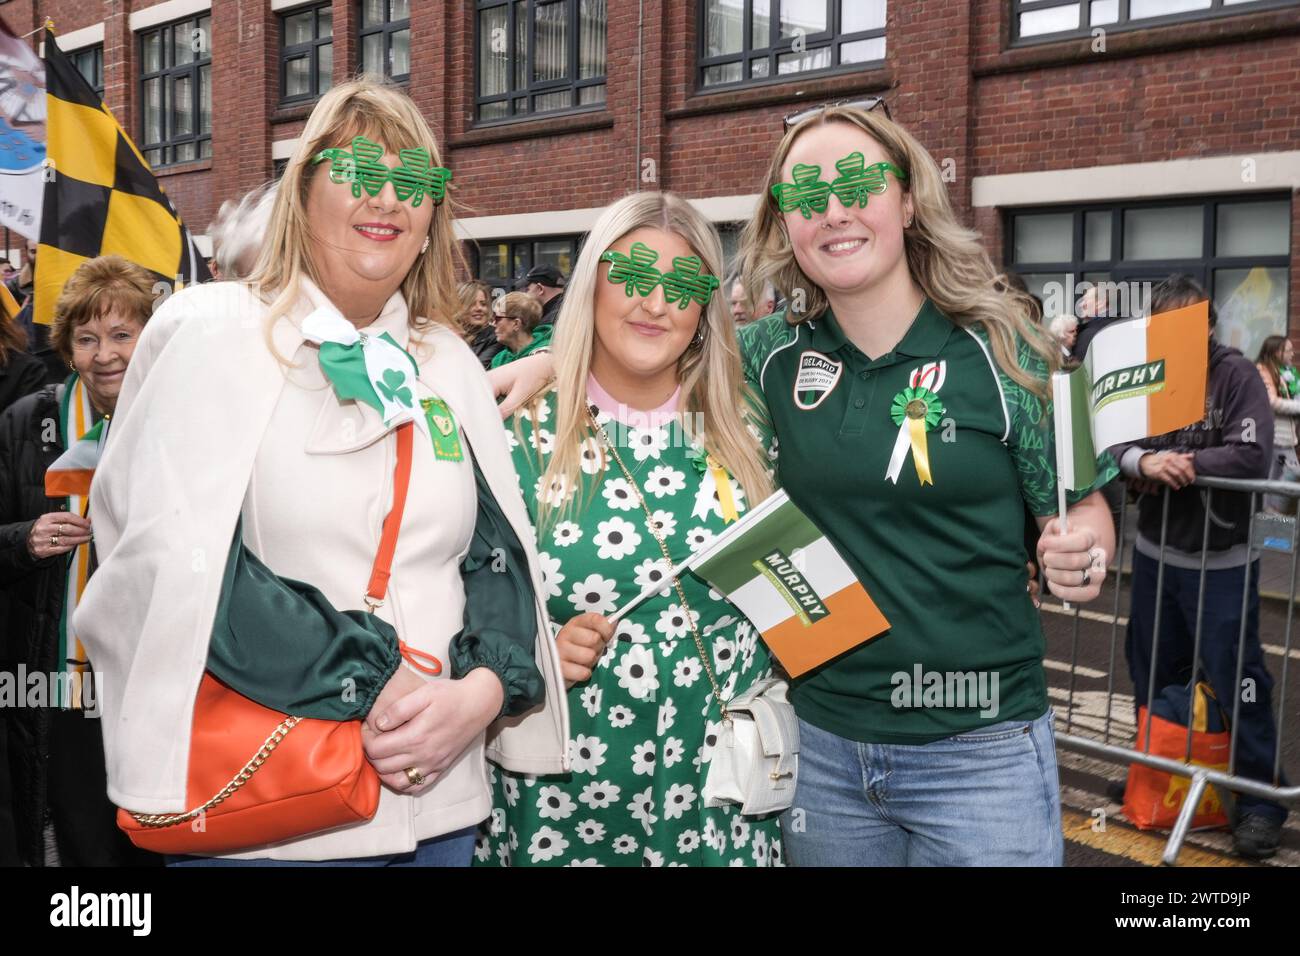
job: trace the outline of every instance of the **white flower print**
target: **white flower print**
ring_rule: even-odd
[[[581,703],[588,716],[594,717],[599,713],[601,704],[602,694],[602,688],[597,685],[590,685],[583,689],[581,697]]]
[[[580,612],[592,612],[600,614],[610,614],[617,606],[619,595],[615,588],[615,579],[606,578],[598,573],[592,573],[585,580],[575,583],[569,597],[569,601]]]
[[[730,670],[735,663],[736,651],[735,645],[731,640],[719,635],[714,641],[712,649],[716,672],[723,673]]]
[[[769,461],[774,462],[779,458],[779,442],[777,437],[773,435],[767,450],[767,454]]]
[[[700,844],[700,837],[698,831],[691,829],[686,830],[679,834],[677,842],[677,849],[679,854],[687,854],[695,852],[698,848]]]
[[[753,835],[752,846],[752,858],[757,866],[768,866],[769,858],[766,833],[761,830],[756,830]]]
[[[591,403],[588,408],[593,410],[596,423],[600,425],[604,425],[614,420],[613,414]]]
[[[746,845],[749,840],[750,832],[750,824],[738,815],[731,822],[730,832],[733,848],[739,848]]]
[[[689,529],[686,537],[688,548],[693,553],[697,551],[714,538],[714,532],[708,529],[701,527]],[[720,596],[712,598],[715,600],[721,600]],[[711,591],[711,596],[717,593]]]
[[[508,837],[509,845],[511,850],[517,850],[519,846],[519,839],[517,831],[512,826],[508,830]]]
[[[680,660],[674,665],[673,676],[673,682],[675,686],[689,688],[699,679],[702,673],[702,666],[699,657],[688,657]]]
[[[632,764],[633,772],[638,775],[649,775],[654,772],[656,760],[656,741],[648,740],[633,747]]]
[[[644,852],[642,867],[664,867],[664,861],[662,853],[652,850],[647,847]]]
[[[621,794],[621,788],[609,780],[587,783],[578,796],[578,801],[594,810],[605,809],[614,804],[619,798]]]
[[[514,807],[517,801],[519,794],[519,787],[517,779],[509,774],[503,775],[503,793],[506,804],[510,807]]]
[[[595,857],[583,859],[575,859],[565,864],[565,867],[573,868],[574,867],[600,867],[602,866]]]
[[[665,739],[660,750],[661,763],[666,768],[672,767],[682,759],[684,745],[682,739],[670,736]]]
[[[620,647],[624,643],[617,639],[609,641],[606,645],[603,652],[596,665],[602,669],[608,669],[613,662],[617,655]]]
[[[497,855],[502,866],[511,866],[511,848],[507,842],[503,842],[497,845]]]
[[[480,833],[476,836],[474,851],[474,856],[477,861],[481,862],[485,862],[490,858],[491,852],[490,844],[486,834]]]
[[[648,643],[649,639],[644,626],[638,622],[634,622],[625,617],[620,620],[614,629],[615,637],[624,639],[632,643]]]
[[[652,653],[646,645],[632,644],[614,668],[614,674],[619,677],[618,685],[639,701],[646,698],[658,688],[657,665]]]
[[[732,868],[744,867],[745,865],[744,861],[738,858],[734,858],[729,861],[728,866]]]
[[[672,657],[675,651],[678,640],[667,640],[660,642],[660,650],[661,654],[664,658],[668,658]]]
[[[704,627],[702,631],[703,636],[707,637],[712,635],[715,631],[725,629],[737,619],[730,615],[725,615],[718,619],[711,624]]]
[[[568,547],[581,539],[583,532],[579,525],[571,521],[563,521],[556,525],[553,537],[555,544],[560,547]]]
[[[518,438],[515,434],[513,428],[504,429],[508,450],[512,451],[520,446]]]
[[[541,568],[543,586],[548,597],[558,597],[562,594],[559,585],[567,578],[560,570],[561,562],[558,558],[554,558],[544,551],[539,553],[539,561]]]
[[[714,818],[711,816],[706,819],[703,837],[703,842],[717,852],[722,852],[725,847],[726,839],[726,834],[717,825]]]
[[[641,542],[642,538],[632,523],[622,518],[616,516],[597,524],[597,533],[592,541],[598,546],[597,558],[604,560],[619,560],[632,554]]]
[[[615,853],[621,855],[629,854],[635,851],[639,845],[637,840],[631,835],[626,834],[620,836],[615,839],[613,844]]]
[[[664,559],[646,558],[634,568],[635,582],[642,590],[660,582],[668,582],[667,574],[671,569]],[[670,591],[671,585],[666,583],[664,588],[658,594],[667,595]]]
[[[652,515],[652,520],[661,537],[665,539],[672,537],[676,530],[677,521],[675,516],[671,512],[664,510],[655,510]]]
[[[553,506],[558,506],[562,505],[571,492],[567,477],[561,474],[554,477],[547,487],[543,488],[544,477],[538,477],[535,486],[535,495],[537,500]]]
[[[562,854],[569,844],[560,832],[544,825],[533,836],[528,849],[531,862],[536,863],[550,860]]]
[[[579,837],[584,843],[590,845],[599,842],[604,839],[605,831],[605,825],[593,819],[588,819],[578,824],[576,830]]]
[[[769,854],[770,860],[770,865],[774,867],[782,865],[782,845],[779,839],[773,838],[770,844],[770,850]]]
[[[617,511],[627,511],[639,506],[633,489],[625,478],[612,478],[603,482],[602,493],[610,509]]]
[[[580,467],[583,473],[590,475],[598,474],[602,469],[604,462],[603,450],[599,441],[593,436],[589,436],[580,443],[579,458]]]
[[[733,671],[722,684],[721,693],[724,699],[730,699],[734,694],[739,675],[739,671]]]
[[[696,494],[692,517],[704,520],[711,514],[721,520],[723,515],[717,491],[717,483],[711,471],[702,478]],[[736,480],[728,478],[728,482],[732,490],[733,500],[738,514],[743,514],[745,510],[743,489]]]
[[[579,734],[570,744],[572,768],[573,773],[594,773],[605,761],[605,754],[608,745],[596,737]]]
[[[536,804],[541,818],[556,821],[567,819],[576,810],[576,805],[570,796],[559,787],[551,785],[541,787]]]
[[[711,760],[713,750],[716,745],[721,726],[718,722],[708,721],[706,724],[704,740],[701,746],[698,759],[700,764],[707,763]]]
[[[667,697],[663,702],[658,709],[657,735],[661,737],[672,727],[677,711],[671,697]]]
[[[526,414],[529,420],[532,421],[535,410],[535,420],[539,425],[547,423],[551,416],[551,410],[549,404],[545,401],[539,401]]]
[[[641,822],[647,836],[652,835],[653,831],[653,824],[659,819],[653,812],[655,806],[652,794],[653,786],[647,786],[644,790],[634,795],[632,802],[627,805],[628,810],[633,818]]]
[[[673,603],[667,609],[661,612],[655,626],[655,630],[662,634],[667,638],[674,639],[685,637],[690,631],[690,621],[694,619],[698,624],[699,612],[693,610],[689,611],[691,616],[688,620],[687,612],[681,605]]]
[[[609,710],[608,715],[609,720],[612,727],[619,729],[629,726],[633,722],[634,718],[633,712],[628,708],[622,705],[616,705]]]
[[[660,465],[653,468],[648,474],[644,484],[645,490],[656,498],[661,498],[667,495],[672,495],[685,488],[686,484],[684,473],[667,465]]]
[[[694,786],[687,784],[673,784],[669,788],[664,798],[664,804],[663,811],[665,819],[678,819],[693,806],[696,798],[696,792]]]
[[[554,435],[547,429],[539,429],[529,434],[528,438],[530,446],[534,449],[540,451],[542,455],[547,455],[551,454],[554,448]]]
[[[658,459],[663,451],[667,449],[669,442],[668,435],[665,429],[654,427],[639,428],[635,427],[628,430],[628,444],[632,449],[636,462],[644,461],[648,458]]]

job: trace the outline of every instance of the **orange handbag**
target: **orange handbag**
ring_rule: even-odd
[[[187,813],[140,814],[119,808],[116,822],[137,847],[160,853],[209,855],[265,846],[372,819],[378,807],[380,780],[363,753],[360,720],[338,721],[287,716],[246,698],[205,671],[195,703],[187,784]],[[398,426],[393,505],[385,521],[365,601],[372,611],[383,603],[410,478],[412,451],[412,423]],[[441,671],[437,660],[400,644],[404,657],[425,656],[435,667],[413,665],[429,674]]]

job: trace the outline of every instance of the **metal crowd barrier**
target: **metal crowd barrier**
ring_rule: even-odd
[[[1290,579],[1280,679],[1276,682],[1276,740],[1271,783],[1247,779],[1235,773],[1248,603],[1253,575],[1244,573],[1241,603],[1241,623],[1237,638],[1236,680],[1230,724],[1230,746],[1227,772],[1191,763],[1192,731],[1189,713],[1185,753],[1181,761],[1150,754],[1152,703],[1159,688],[1155,688],[1164,583],[1166,541],[1171,489],[1166,486],[1163,493],[1160,549],[1147,702],[1145,745],[1143,752],[1130,748],[1112,742],[1111,722],[1122,581],[1124,574],[1124,533],[1128,507],[1121,508],[1117,539],[1118,560],[1114,562],[1116,574],[1103,733],[1101,741],[1074,733],[1075,687],[1077,677],[1080,607],[1074,608],[1067,710],[1064,730],[1056,733],[1057,746],[1117,764],[1139,764],[1191,779],[1189,788],[1163,854],[1163,864],[1174,866],[1206,787],[1210,785],[1290,805],[1300,805],[1300,786],[1280,786],[1288,673],[1297,587],[1297,560],[1300,555],[1300,517],[1289,522]],[[1253,555],[1256,549],[1257,513],[1262,495],[1276,495],[1300,500],[1300,484],[1280,481],[1227,479],[1198,476],[1193,485],[1203,490],[1206,504],[1192,661],[1197,662],[1194,677],[1201,677],[1200,658],[1206,575],[1206,545],[1209,539],[1211,507],[1215,490],[1249,493],[1251,505],[1247,540]],[[1255,576],[1255,587],[1259,587],[1260,575]],[[1134,717],[1136,730],[1137,709],[1135,700]]]

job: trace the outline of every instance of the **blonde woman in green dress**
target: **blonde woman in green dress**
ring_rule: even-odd
[[[671,194],[637,193],[609,206],[592,230],[572,276],[554,344],[556,381],[506,423],[516,467],[537,532],[547,604],[569,688],[572,773],[531,778],[492,768],[493,812],[481,829],[475,856],[478,865],[775,865],[784,862],[777,819],[744,817],[733,806],[705,807],[702,792],[720,719],[720,704],[770,672],[770,658],[748,620],[705,583],[688,573],[674,584],[665,573],[769,494],[775,450],[762,405],[744,383],[733,323],[717,285],[722,266],[719,240],[710,224],[686,202]],[[613,625],[608,616],[660,579],[666,586]]]

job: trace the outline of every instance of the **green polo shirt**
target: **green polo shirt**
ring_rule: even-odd
[[[884,634],[795,681],[791,695],[800,718],[844,738],[877,743],[925,743],[1003,721],[1037,719],[1048,707],[1043,667],[1044,640],[1037,612],[1026,590],[1025,506],[1035,515],[1053,515],[1057,508],[1051,407],[999,371],[983,330],[958,327],[927,300],[895,350],[872,361],[846,338],[831,312],[792,328],[779,312],[739,330],[746,377],[766,398],[779,441],[778,478],[791,497],[832,540],[891,624]],[[910,450],[894,482],[886,478],[900,429],[890,409],[916,373],[943,404],[942,415],[926,435],[932,484],[922,485]],[[1023,342],[1017,354],[1021,367],[1046,380],[1047,365]],[[1112,458],[1103,454],[1096,489],[1118,473]],[[1073,504],[1090,490],[1069,493]]]
[[[553,325],[538,325],[533,331],[533,337],[530,343],[517,353],[506,349],[496,354],[492,360],[490,367],[495,368],[531,354],[542,349],[548,349],[552,346]]]

